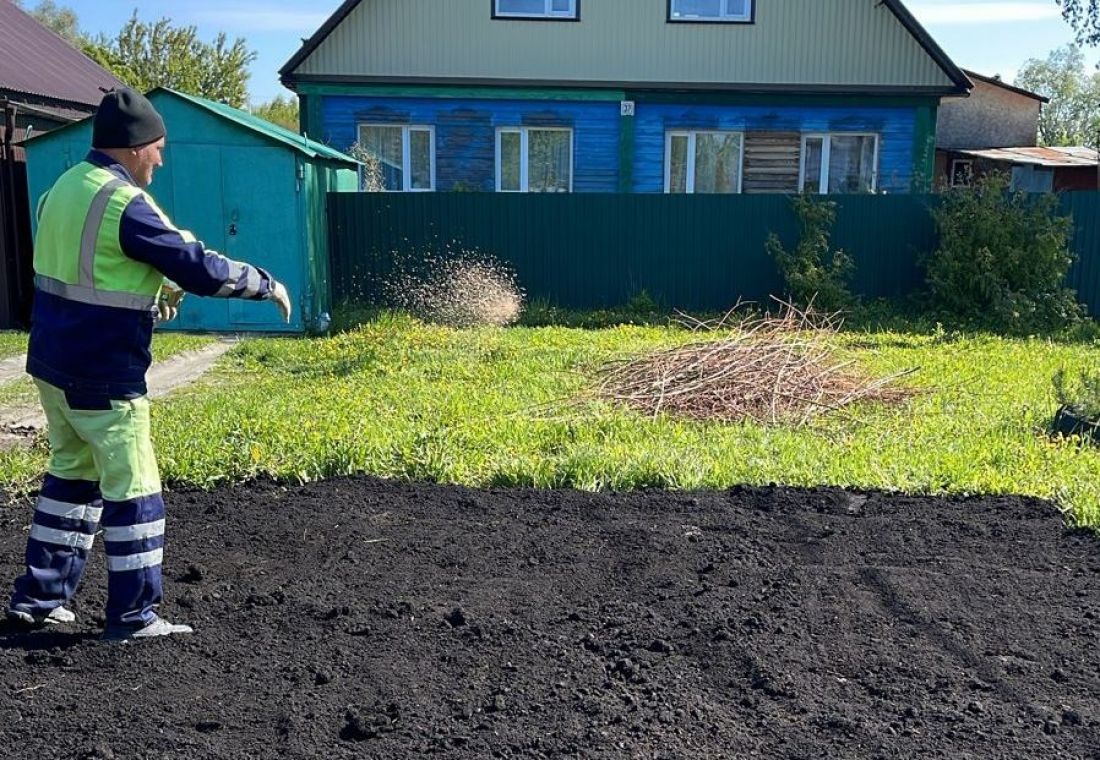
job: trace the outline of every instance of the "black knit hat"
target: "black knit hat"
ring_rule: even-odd
[[[140,93],[128,88],[119,88],[108,92],[102,99],[94,120],[92,148],[124,148],[139,147],[158,140],[166,134],[164,122],[149,100]]]

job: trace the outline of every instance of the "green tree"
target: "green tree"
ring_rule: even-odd
[[[1045,60],[1028,59],[1016,78],[1015,84],[1049,98],[1051,102],[1043,106],[1039,122],[1039,141],[1045,145],[1092,145],[1100,128],[1100,73],[1090,73],[1086,70],[1085,57],[1078,46],[1068,45],[1051,52]]]
[[[935,307],[944,316],[982,323],[990,327],[1016,333],[1060,327],[1078,321],[1083,313],[1073,290],[1066,287],[1066,277],[1073,260],[1070,244],[1072,220],[1060,212],[1057,195],[1010,192],[1007,174],[989,174],[967,187],[951,188],[942,195],[941,203],[932,211],[939,236],[939,248],[926,260],[927,280]]]
[[[270,101],[254,106],[252,110],[253,114],[259,117],[297,133],[299,129],[299,102],[295,96],[285,97],[277,96]]]
[[[774,232],[766,240],[765,247],[770,256],[775,259],[786,286],[786,295],[794,304],[827,312],[849,308],[856,301],[848,285],[855,268],[853,260],[842,250],[834,249],[831,244],[831,231],[836,219],[836,202],[818,196],[803,194],[792,198],[792,207],[799,221],[801,234],[793,249],[788,249]]]
[[[256,59],[256,53],[248,48],[245,40],[239,37],[230,43],[225,33],[219,33],[212,43],[200,40],[195,26],[174,26],[169,18],[147,23],[140,20],[136,10],[117,35],[92,37],[81,30],[77,14],[70,8],[51,0],[41,0],[30,14],[68,40],[126,84],[144,92],[161,85],[239,107],[247,104],[248,66]],[[22,8],[24,0],[14,0]]]
[[[247,103],[248,65],[256,59],[256,53],[248,48],[244,39],[238,38],[230,45],[225,33],[219,33],[212,43],[199,40],[195,26],[175,27],[167,17],[151,23],[140,21],[136,11],[114,39],[97,39],[95,57],[106,65],[110,65],[117,76],[131,86],[144,91],[160,86],[172,88],[228,104],[240,108]],[[121,69],[113,68],[118,63],[123,64]]]
[[[1100,0],[1056,0],[1062,9],[1063,18],[1076,30],[1080,43],[1094,45],[1100,44]]]
[[[83,38],[79,25],[77,14],[70,8],[58,5],[54,0],[42,0],[29,13],[38,21],[78,47]],[[25,8],[23,0],[14,0],[15,4],[21,8]]]

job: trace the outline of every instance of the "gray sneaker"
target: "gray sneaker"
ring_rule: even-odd
[[[179,624],[173,624],[157,616],[151,622],[140,628],[123,627],[119,626],[106,628],[102,637],[104,641],[120,642],[137,641],[173,635],[194,633],[190,626]]]
[[[22,610],[12,609],[7,609],[7,618],[14,622],[34,628],[41,628],[58,625],[72,623],[76,620],[75,613],[62,606],[58,606],[46,612],[27,612]]]

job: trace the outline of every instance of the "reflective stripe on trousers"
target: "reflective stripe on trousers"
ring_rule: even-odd
[[[101,526],[109,571],[107,615],[108,624],[138,625],[152,620],[162,597],[161,563],[164,549],[165,513],[151,440],[147,399],[90,404],[93,408],[72,409],[64,391],[36,379],[47,419],[51,458],[28,541],[25,575],[17,580],[11,606],[33,613],[47,611],[70,599],[77,588],[97,531]]]

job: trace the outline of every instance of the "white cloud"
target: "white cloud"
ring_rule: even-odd
[[[931,25],[978,25],[998,23],[1014,23],[1038,21],[1061,18],[1061,8],[1051,0],[1040,2],[967,2],[943,4],[912,0],[907,5],[922,24]]]
[[[330,14],[325,12],[269,9],[262,6],[242,7],[238,6],[232,9],[199,11],[190,14],[192,23],[205,24],[235,32],[263,31],[268,32],[295,32],[304,37],[312,34],[325,22]]]

